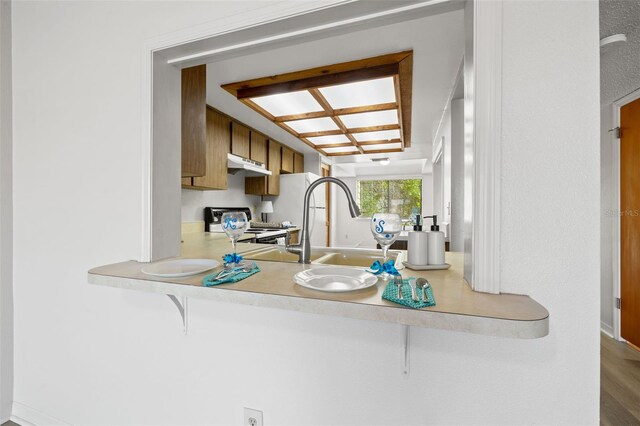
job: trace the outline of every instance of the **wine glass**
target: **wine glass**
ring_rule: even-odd
[[[222,216],[222,227],[224,231],[231,240],[233,249],[234,261],[237,255],[236,245],[237,241],[244,233],[248,226],[248,222],[246,214],[243,212],[225,212]],[[232,262],[227,266],[232,267],[241,266],[243,262]]]
[[[382,248],[383,256],[383,264],[387,262],[388,258],[388,249],[395,241],[401,232],[402,226],[401,218],[397,214],[381,213],[376,213],[371,217],[370,228],[373,235]],[[380,275],[385,280],[389,279],[389,274],[384,272]]]

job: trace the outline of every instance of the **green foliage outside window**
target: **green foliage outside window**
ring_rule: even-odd
[[[410,219],[414,210],[421,212],[422,192],[422,179],[402,179],[400,180],[359,180],[357,183],[357,195],[360,208],[363,216],[369,217],[378,212],[399,214],[401,218]]]

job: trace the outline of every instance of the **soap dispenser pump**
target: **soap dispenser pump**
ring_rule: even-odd
[[[420,214],[417,214],[415,220],[415,224],[412,231],[408,233],[407,260],[410,265],[419,266],[427,265],[428,259],[428,244],[427,233],[422,231],[421,219]]]
[[[437,215],[424,216],[424,218],[433,218],[433,223],[430,228],[430,232],[426,232],[427,236],[428,254],[428,265],[443,265],[445,262],[445,242],[444,233],[439,230],[439,226],[437,223]]]

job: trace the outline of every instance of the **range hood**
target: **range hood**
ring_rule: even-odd
[[[228,156],[228,173],[233,174],[243,171],[247,172],[248,175],[265,175],[269,176],[273,173],[267,169],[263,163],[252,160],[236,155],[229,153]]]

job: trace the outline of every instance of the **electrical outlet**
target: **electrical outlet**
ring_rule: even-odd
[[[263,415],[262,411],[257,410],[245,407],[244,410],[244,421],[243,426],[263,426]]]

